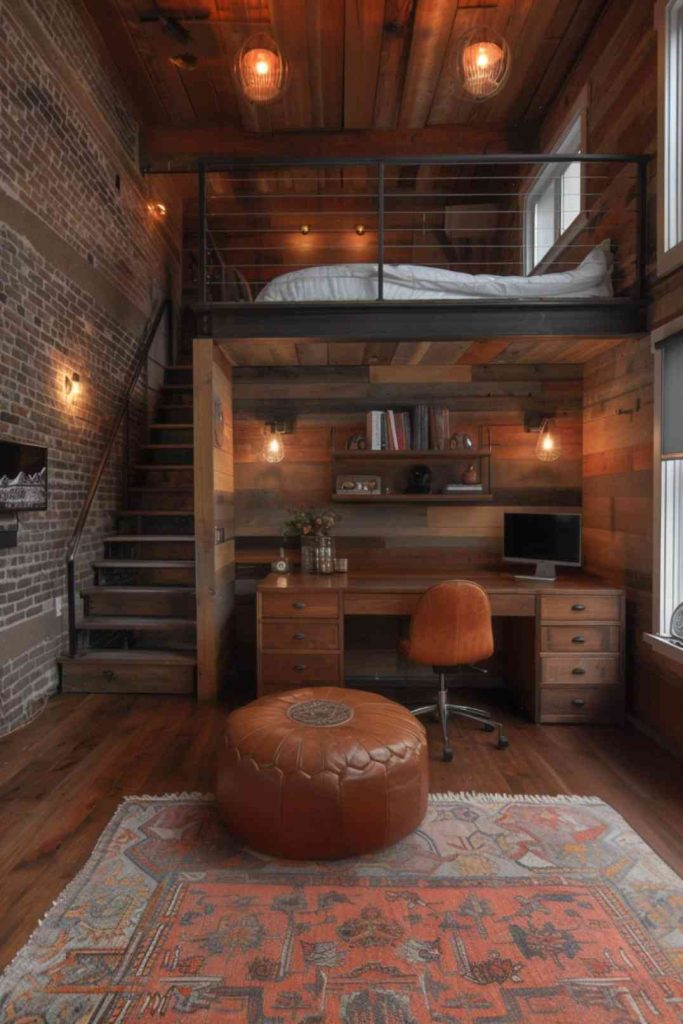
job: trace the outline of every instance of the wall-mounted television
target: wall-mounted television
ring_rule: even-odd
[[[0,513],[42,510],[47,509],[48,449],[37,445],[0,441]]]

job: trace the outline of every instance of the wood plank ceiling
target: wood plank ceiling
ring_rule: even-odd
[[[132,90],[145,123],[178,127],[217,124],[248,132],[327,130],[405,130],[444,125],[531,125],[540,119],[581,50],[607,0],[195,0],[82,0],[99,26],[116,64]],[[501,30],[512,46],[512,73],[503,91],[489,102],[477,105],[458,96],[454,64],[457,42],[465,31],[480,24]],[[291,64],[290,84],[281,100],[262,108],[245,101],[235,83],[232,69],[235,53],[250,34],[264,29],[275,36]],[[207,13],[206,20],[180,21],[191,37],[184,42],[173,37],[160,21],[144,20],[149,14],[194,15]],[[179,52],[191,52],[199,61],[194,71],[181,70],[169,62]]]
[[[401,374],[400,366],[414,369],[405,371],[415,380],[415,367],[474,366],[528,365],[535,364],[581,364],[622,344],[624,340],[613,338],[578,338],[574,337],[532,338],[517,337],[513,339],[433,342],[425,341],[396,342],[380,341],[330,342],[320,339],[223,340],[218,343],[230,363],[236,366],[392,366]]]

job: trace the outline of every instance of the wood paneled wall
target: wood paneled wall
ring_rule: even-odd
[[[643,641],[643,633],[652,629],[653,474],[653,363],[648,340],[624,342],[619,348],[596,357],[585,365],[583,464],[585,567],[627,587],[627,670],[629,711],[641,724],[673,749],[683,754],[683,723],[680,712],[683,677],[674,663],[655,654]],[[583,88],[588,88],[588,150],[594,152],[657,153],[657,43],[654,22],[654,3],[649,0],[611,0],[545,123],[541,135],[546,140],[555,133]],[[649,284],[653,301],[650,312],[651,324],[660,324],[683,311],[683,274],[673,275],[662,281],[656,281],[656,161],[649,166]]]
[[[485,505],[333,505],[342,517],[335,532],[338,550],[350,557],[352,568],[389,572],[498,563],[500,556],[503,511],[507,508],[578,507],[581,499],[581,367],[570,365],[499,366],[473,367],[462,381],[464,367],[349,367],[238,368],[234,369],[235,424],[236,528],[239,562],[269,561],[276,551],[282,524],[292,509],[330,505],[332,486],[331,433],[334,428],[342,438],[364,429],[365,411],[372,408],[407,408],[422,400],[451,408],[451,428],[476,433],[480,425],[489,426],[494,447],[493,468],[494,503]],[[524,411],[547,411],[557,414],[563,449],[561,461],[542,465],[535,457],[536,434],[524,432]],[[275,414],[296,416],[294,433],[285,438],[286,455],[283,463],[272,465],[263,461],[264,422]],[[346,463],[343,471],[378,472],[371,466],[364,469]]]
[[[213,700],[218,694],[227,671],[232,636],[235,566],[232,389],[232,369],[211,339],[195,339],[193,354],[195,464],[194,469],[197,614],[197,693],[200,700]]]

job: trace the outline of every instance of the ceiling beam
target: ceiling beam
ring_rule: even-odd
[[[422,157],[443,155],[518,152],[533,152],[536,148],[535,132],[529,127],[525,133],[499,125],[492,124],[483,126],[465,125],[441,125],[417,129],[377,130],[316,131],[269,133],[245,133],[236,131],[234,127],[210,125],[189,127],[171,127],[151,125],[143,129],[141,144],[143,159],[153,170],[178,169],[193,165],[200,159],[308,159],[333,159],[399,157]]]

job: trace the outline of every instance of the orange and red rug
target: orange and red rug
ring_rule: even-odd
[[[680,1024],[683,1020],[683,883],[608,805],[591,798],[433,796],[425,823],[412,836],[381,854],[335,863],[278,862],[236,846],[220,825],[211,799],[194,796],[131,798],[120,807],[83,871],[71,884],[0,981],[0,1020],[5,1024],[437,1024]]]

